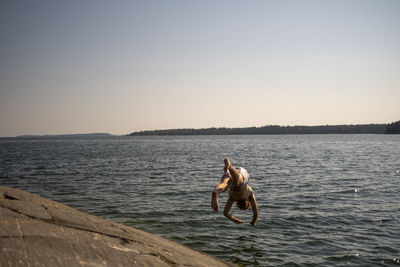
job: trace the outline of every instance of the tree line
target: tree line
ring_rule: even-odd
[[[195,129],[191,128],[162,130],[140,131],[129,134],[131,136],[154,136],[177,135],[269,135],[296,134],[373,134],[396,133],[395,131],[400,129],[400,121],[390,124],[370,124],[348,125],[334,125],[312,126],[286,126],[270,125],[259,127],[229,128],[222,127],[220,128],[209,128]]]
[[[387,125],[385,130],[385,134],[400,134],[400,121],[397,121]]]

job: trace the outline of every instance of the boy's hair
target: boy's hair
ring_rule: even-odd
[[[236,204],[239,209],[243,210],[247,210],[251,205],[249,201],[241,200],[237,201],[236,200]]]

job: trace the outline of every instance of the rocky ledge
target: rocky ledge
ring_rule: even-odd
[[[0,266],[235,266],[211,256],[157,236],[120,224],[93,216],[76,210],[64,205],[21,190],[0,186],[0,245],[1,251]]]

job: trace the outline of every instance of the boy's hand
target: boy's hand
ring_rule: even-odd
[[[213,192],[212,194],[211,205],[214,211],[217,212],[218,212],[219,208],[219,201],[218,196],[216,192]]]

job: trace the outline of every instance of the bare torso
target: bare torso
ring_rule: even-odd
[[[231,185],[229,189],[229,196],[235,201],[243,200],[248,201],[253,192],[251,188],[247,183],[246,185],[236,186]]]

